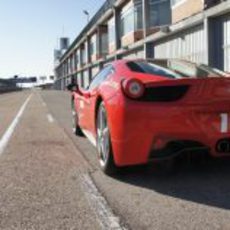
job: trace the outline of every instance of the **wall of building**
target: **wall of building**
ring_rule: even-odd
[[[172,36],[167,37],[167,38],[160,41],[155,44],[155,58],[179,58],[189,60],[195,62],[208,64],[207,57],[206,35],[204,30],[204,26],[205,25],[201,24],[199,25],[194,27],[178,33]]]
[[[75,81],[84,88],[87,88],[91,80],[102,67],[107,63],[116,59],[125,58],[129,59],[138,58],[181,58],[201,63],[205,63],[210,65],[230,72],[230,0],[227,0],[216,5],[210,4],[211,8],[207,8],[207,4],[208,0],[172,0],[178,4],[171,7],[170,0],[128,0],[118,1],[112,0],[114,3],[119,2],[116,8],[110,6],[98,17],[97,21],[91,22],[88,27],[84,31],[61,58],[59,64],[56,66],[55,71],[57,77],[56,88],[65,89],[67,83]],[[175,22],[171,25],[170,18]],[[139,20],[135,20],[138,14]],[[188,13],[187,8],[191,8]],[[189,5],[194,2],[193,6]]]
[[[197,13],[202,11],[204,8],[204,0],[173,0],[174,4],[172,6],[172,23],[175,23],[181,20],[189,17]]]
[[[226,71],[230,72],[230,14],[223,16],[223,27],[224,39],[223,44],[224,60],[224,68],[222,68]]]

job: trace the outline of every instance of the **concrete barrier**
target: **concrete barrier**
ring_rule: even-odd
[[[22,90],[20,89],[22,88],[17,87],[17,85],[16,84],[11,82],[11,81],[4,79],[0,79],[0,94],[11,92],[18,91]]]

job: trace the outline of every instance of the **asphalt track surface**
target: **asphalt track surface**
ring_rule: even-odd
[[[185,162],[174,172],[166,174],[159,173],[154,164],[148,166],[126,168],[113,177],[106,176],[99,170],[95,149],[86,138],[80,138],[72,135],[72,127],[70,101],[70,93],[55,91],[27,91],[15,93],[0,95],[0,140],[4,137],[23,104],[31,96],[8,141],[0,157],[0,229],[157,229],[189,229],[230,229],[230,160],[215,161],[211,160],[201,164],[195,163],[189,165]]]

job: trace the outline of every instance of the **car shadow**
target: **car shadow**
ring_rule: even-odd
[[[218,160],[210,160],[202,164],[192,163],[194,164],[188,164],[185,162],[177,167],[175,171],[165,173],[156,168],[156,164],[151,164],[147,166],[130,167],[123,170],[115,176],[116,179],[126,183],[152,190],[165,195],[198,203],[229,210],[230,208],[230,159]]]

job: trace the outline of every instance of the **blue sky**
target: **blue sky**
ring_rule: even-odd
[[[82,12],[84,9],[89,11],[91,16],[95,13],[104,2],[106,0],[0,0],[0,78],[6,78],[17,74],[21,76],[36,76],[53,74],[53,52],[54,48],[57,48],[58,37],[63,36],[68,36],[72,41],[85,26],[87,21],[86,16]]]

